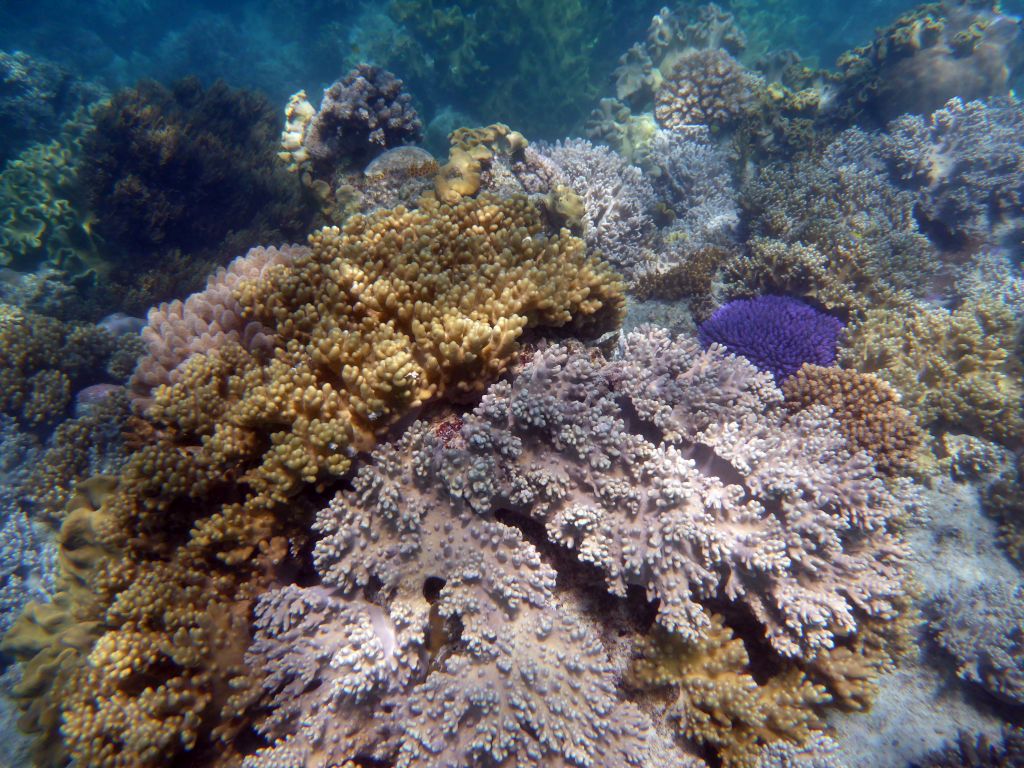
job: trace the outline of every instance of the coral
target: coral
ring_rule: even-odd
[[[82,278],[88,273],[104,270],[92,229],[92,221],[79,186],[81,141],[92,125],[86,116],[65,125],[59,137],[47,143],[34,144],[9,161],[0,172],[0,266],[29,271],[39,268],[58,270],[71,278]]]
[[[915,305],[900,309],[873,309],[848,327],[840,353],[841,365],[866,373],[873,373],[889,382],[902,396],[901,403],[926,427],[936,423],[966,430],[974,434],[1012,443],[1020,438],[1022,427],[1022,391],[1019,364],[1011,352],[1015,347],[1016,325],[1004,306],[981,299],[952,311]]]
[[[882,123],[905,113],[929,114],[956,96],[969,100],[1006,94],[1024,62],[1024,38],[1017,18],[1003,14],[998,5],[974,0],[947,0],[918,6],[877,32],[875,40],[865,46],[843,53],[836,62],[842,80],[838,100]]]
[[[21,423],[31,426],[52,426],[66,415],[74,393],[93,384],[117,377],[108,369],[119,361],[118,350],[131,344],[130,339],[119,339],[97,326],[64,323],[55,319],[0,304],[0,410],[18,418]]]
[[[630,163],[643,166],[653,134],[660,130],[652,115],[645,114],[637,115],[632,114],[627,106],[616,99],[603,98],[588,119],[585,127],[587,136],[596,142],[608,145]]]
[[[658,246],[658,234],[653,215],[656,198],[653,186],[638,168],[629,164],[607,147],[596,146],[585,140],[570,139],[550,145],[535,145],[536,151],[554,165],[565,184],[579,195],[584,207],[583,234],[588,246],[602,254],[621,272],[630,279],[643,272]]]
[[[22,492],[34,518],[59,524],[78,485],[89,477],[117,474],[127,457],[127,451],[122,440],[122,431],[126,428],[130,411],[128,401],[122,388],[118,387],[99,402],[89,407],[88,412],[62,422],[55,429],[38,461],[33,464],[22,485]]]
[[[721,49],[711,49],[691,52],[679,58],[656,92],[654,113],[659,125],[670,130],[685,133],[694,126],[702,125],[717,130],[735,125],[750,108],[751,90],[748,76],[738,62]]]
[[[1024,732],[1019,728],[1006,729],[1000,742],[994,743],[984,735],[974,736],[961,732],[955,743],[949,744],[942,750],[929,755],[913,768],[1013,768],[1024,762]]]
[[[314,178],[330,182],[340,170],[364,167],[372,158],[386,149],[418,142],[422,136],[422,124],[402,81],[385,69],[361,64],[325,90],[319,109],[308,120],[301,143],[301,150],[293,150],[292,161],[302,167],[307,156]],[[308,108],[294,108],[298,118],[309,112]],[[295,152],[305,153],[296,158]]]
[[[746,40],[732,16],[713,3],[699,6],[695,14],[683,5],[672,11],[665,7],[651,19],[645,43],[634,45],[619,61],[619,66],[613,74],[616,87],[616,98],[640,110],[652,104],[656,93],[681,59],[699,51],[718,51],[727,56],[740,54],[746,46]]]
[[[306,588],[290,587],[261,599],[250,665],[259,670],[271,713],[261,728],[276,743],[248,761],[253,768],[319,755],[336,764],[358,756],[406,765],[505,764],[630,765],[655,744],[648,719],[622,700],[607,660],[611,638],[645,631],[610,618],[635,589],[656,612],[656,632],[707,650],[689,686],[694,703],[681,727],[738,765],[775,738],[806,738],[828,694],[797,666],[874,622],[891,623],[902,602],[900,541],[886,529],[910,497],[907,487],[890,491],[863,454],[850,454],[831,419],[819,408],[789,418],[770,378],[739,358],[649,329],[628,335],[619,361],[607,363],[591,351],[557,346],[536,353],[513,380],[496,383],[457,429],[419,421],[398,442],[377,447],[372,459],[317,517],[314,564],[324,584]],[[734,602],[751,612],[752,632],[783,669],[752,677],[742,640],[727,635],[710,604],[728,608]],[[688,746],[684,737],[663,760],[671,765]],[[717,692],[696,675],[722,678]]]
[[[55,565],[52,555],[52,546],[34,526],[15,500],[4,493],[0,496],[6,510],[5,518],[0,529],[0,635],[8,631],[25,605],[31,600],[44,601],[54,586],[53,580]]]
[[[269,269],[277,265],[288,265],[310,252],[306,246],[291,245],[280,248],[255,247],[209,277],[204,290],[193,294],[183,302],[176,300],[151,309],[141,335],[146,345],[146,355],[138,362],[130,384],[133,400],[142,408],[149,406],[155,387],[177,383],[182,367],[192,355],[205,353],[230,343],[238,343],[251,353],[268,352],[275,346],[269,330],[257,321],[246,321],[234,291],[242,281],[258,279]]]
[[[686,643],[670,635],[659,633],[642,641],[630,670],[630,683],[643,688],[672,687],[671,718],[685,737],[713,746],[725,767],[754,766],[762,748],[769,744],[788,741],[803,742],[824,725],[815,707],[828,702],[830,698],[822,686],[812,684],[798,669],[791,669],[760,686],[750,672],[750,659],[742,641],[723,623],[721,617],[712,615],[706,636],[693,643]]]
[[[584,242],[565,233],[547,236],[541,212],[521,198],[500,201],[484,195],[450,207],[429,201],[416,212],[399,208],[349,220],[344,230],[328,227],[313,234],[309,250],[240,281],[232,291],[244,321],[261,323],[274,352],[254,353],[229,339],[176,367],[176,383],[156,387],[145,421],[136,423],[134,439],[141,444],[122,470],[117,488],[95,513],[104,546],[121,554],[85,582],[101,623],[87,655],[72,655],[36,694],[40,707],[58,714],[64,746],[74,761],[87,766],[144,768],[215,751],[223,760],[239,762],[258,703],[259,686],[244,664],[251,612],[259,595],[292,578],[308,540],[310,515],[322,492],[347,472],[356,454],[414,408],[440,397],[472,396],[515,359],[524,329],[549,327],[596,334],[620,321],[623,299],[621,285],[610,269],[584,254]],[[221,287],[231,279],[225,273],[213,282]],[[176,332],[176,324],[155,327]]]
[[[920,232],[915,216],[915,195],[892,185],[882,171],[849,163],[850,137],[835,141],[821,159],[769,165],[744,191],[744,206],[751,218],[752,252],[732,265],[731,272],[739,286],[737,292],[784,291],[813,298],[827,308],[857,311],[880,304],[899,305],[910,295],[923,296],[931,291],[940,266],[926,237]]]
[[[58,133],[63,122],[72,116],[77,110],[102,97],[103,93],[101,88],[82,81],[54,62],[19,51],[10,52],[0,51],[0,125],[4,126],[0,139],[0,166],[34,142],[46,142]]]
[[[65,765],[68,757],[59,730],[62,726],[59,706],[75,691],[74,667],[88,652],[100,632],[94,603],[86,585],[87,580],[115,555],[115,551],[102,544],[96,529],[101,523],[100,504],[114,487],[109,478],[96,477],[84,483],[69,503],[69,512],[61,528],[58,542],[60,566],[52,599],[48,602],[30,602],[0,642],[0,649],[24,664],[22,678],[11,694],[24,711],[18,725],[24,730],[37,736],[34,748],[35,763],[39,765]]]
[[[1013,704],[1024,704],[1024,585],[1014,587],[1001,582],[982,582],[967,589],[959,588],[935,596],[927,606],[930,628],[937,644],[956,661],[958,674],[962,678],[981,685],[992,694]]]
[[[759,753],[755,768],[846,768],[840,761],[838,745],[831,737],[816,732],[801,747],[781,740],[765,746]]]
[[[852,449],[867,451],[881,471],[893,474],[907,470],[914,461],[915,455],[923,440],[923,435],[913,416],[899,405],[899,395],[884,381],[875,376],[837,368],[829,368],[807,363],[781,385],[789,408],[799,410],[820,404],[831,409]]]
[[[503,156],[521,156],[528,144],[524,136],[501,122],[480,128],[458,128],[449,135],[450,150],[447,162],[439,168],[435,180],[436,198],[443,202],[456,203],[463,197],[476,195],[484,184],[483,174]],[[489,183],[487,191],[496,192]]]
[[[967,103],[957,97],[929,116],[905,115],[889,124],[887,134],[880,142],[881,153],[891,165],[893,175],[918,193],[918,213],[930,229],[942,234],[947,240],[966,239],[972,242],[1000,241],[1020,232],[1024,224],[1021,211],[1024,204],[1024,153],[1019,138],[1024,129],[1024,109],[1016,100],[996,99],[989,102],[974,101]]]
[[[96,126],[85,141],[80,179],[96,217],[92,230],[107,241],[106,255],[116,281],[137,286],[143,273],[164,270],[176,249],[207,261],[223,252],[240,252],[260,242],[282,242],[304,235],[315,211],[292,176],[287,173],[275,155],[278,124],[276,112],[263,96],[215,83],[205,90],[196,79],[185,79],[169,87],[145,81],[136,88],[121,91],[95,113]],[[165,296],[152,296],[149,305]]]
[[[705,347],[713,343],[721,345],[736,354],[743,355],[761,370],[770,372],[779,385],[806,363],[822,366],[830,366],[835,362],[836,346],[843,330],[843,323],[838,319],[791,297],[766,295],[747,300],[735,300],[723,306],[700,326],[700,340]]]

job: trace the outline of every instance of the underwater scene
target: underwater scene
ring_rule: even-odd
[[[1024,0],[679,2],[632,0],[0,0],[0,768],[1024,768],[1024,100]]]

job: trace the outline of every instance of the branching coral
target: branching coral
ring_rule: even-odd
[[[744,204],[753,221],[751,228],[755,238],[751,252],[731,267],[742,294],[764,288],[810,296],[830,308],[861,311],[869,305],[902,303],[908,294],[921,296],[930,291],[939,266],[914,216],[915,195],[893,186],[881,171],[848,163],[848,144],[837,141],[820,160],[767,167],[745,191]]]
[[[834,424],[820,407],[790,418],[770,377],[738,358],[649,329],[629,335],[620,362],[606,363],[586,352],[557,347],[538,353],[514,380],[495,384],[456,432],[415,424],[398,443],[377,448],[372,463],[317,517],[314,561],[325,585],[277,592],[260,601],[259,627],[249,662],[261,672],[272,713],[263,728],[276,744],[248,762],[255,768],[322,754],[330,763],[359,758],[395,761],[397,765],[490,763],[496,764],[630,765],[655,744],[648,720],[623,701],[606,659],[608,638],[590,630],[616,601],[582,601],[570,573],[586,562],[587,584],[624,600],[631,586],[655,605],[658,631],[673,634],[670,642],[701,643],[709,658],[692,660],[691,708],[679,710],[680,735],[700,739],[737,765],[777,738],[800,740],[818,723],[816,707],[829,697],[786,658],[811,660],[874,621],[889,623],[901,603],[901,544],[887,529],[906,497],[882,483],[865,454],[849,454]],[[746,671],[746,651],[704,603],[748,607],[788,671],[756,680]],[[683,737],[670,758],[676,760],[689,749]]]
[[[416,406],[436,397],[473,394],[504,369],[518,352],[517,340],[526,328],[546,326],[598,333],[618,323],[623,301],[620,282],[607,267],[584,255],[584,242],[567,234],[546,235],[542,214],[524,199],[498,200],[486,196],[451,206],[429,204],[416,211],[385,211],[313,234],[309,251],[255,273],[234,288],[244,321],[261,323],[274,352],[253,353],[228,338],[174,368],[176,382],[156,387],[146,429],[136,430],[145,443],[126,463],[117,490],[104,500],[99,517],[103,544],[121,555],[87,580],[100,623],[94,645],[60,662],[59,679],[71,682],[37,690],[39,705],[56,714],[46,727],[51,740],[57,725],[73,761],[94,766],[152,766],[215,747],[224,760],[240,759],[236,738],[252,720],[258,688],[244,666],[250,610],[257,596],[289,575],[307,538],[312,492],[346,473],[356,452]],[[230,279],[226,274],[213,281],[217,291]],[[177,323],[154,326],[178,333]]]
[[[208,278],[205,290],[193,294],[183,302],[176,300],[149,310],[147,326],[142,330],[142,337],[147,346],[147,353],[139,362],[131,381],[132,397],[143,407],[150,403],[153,390],[160,385],[174,384],[180,377],[182,367],[193,354],[205,353],[232,342],[239,344],[251,353],[266,352],[274,346],[266,328],[256,321],[245,322],[243,308],[233,292],[242,281],[259,279],[267,269],[279,264],[287,265],[310,252],[305,246],[292,245],[279,248],[257,247],[232,261],[228,267],[220,269]]]
[[[940,594],[927,606],[931,629],[938,645],[956,660],[958,674],[963,678],[981,685],[994,695],[1016,705],[1024,703],[1024,586],[1013,587],[1000,583],[981,583],[968,590]]]
[[[897,473],[906,469],[913,463],[916,451],[922,443],[923,435],[913,416],[899,405],[899,396],[886,382],[871,374],[810,364],[805,364],[782,384],[788,406],[796,411],[817,404],[825,405],[831,409],[850,445],[855,450],[865,450],[871,455],[879,469],[888,473]]]
[[[673,686],[671,717],[686,737],[711,746],[718,752],[724,767],[755,766],[761,748],[776,742],[807,741],[813,730],[822,728],[823,722],[814,708],[831,700],[824,688],[813,684],[796,667],[760,685],[749,671],[750,659],[742,641],[713,614],[706,637],[694,643],[685,643],[674,637],[661,633],[642,642],[630,671],[631,683],[645,688]]]
[[[948,239],[966,239],[972,242],[999,240],[1018,233],[1024,225],[1024,152],[1018,139],[1024,130],[1024,108],[1014,100],[973,101],[965,104],[960,98],[951,101],[928,117],[906,115],[892,122],[885,137],[879,142],[895,176],[918,193],[918,213],[930,227]]]
[[[92,384],[116,377],[104,370],[117,360],[118,347],[131,343],[125,339],[120,340],[98,326],[72,324],[0,304],[0,411],[17,417],[23,424],[33,426],[51,426],[65,416],[76,392]]]
[[[644,43],[635,45],[622,57],[614,74],[617,98],[641,109],[652,104],[656,93],[681,59],[698,51],[720,51],[727,56],[740,54],[746,44],[745,37],[736,25],[733,16],[712,3],[700,6],[696,14],[689,14],[689,9],[682,6],[673,11],[664,8],[652,18]]]
[[[1011,353],[1015,346],[1016,325],[1004,306],[980,300],[952,311],[915,305],[902,309],[875,309],[867,311],[862,319],[849,327],[839,356],[843,366],[863,372],[876,374],[890,383],[902,396],[902,403],[925,427],[935,423],[962,428],[981,435],[1004,441],[1019,441],[1022,429],[1020,364]]]
[[[362,168],[375,156],[389,148],[418,142],[422,134],[422,125],[401,80],[385,69],[361,64],[325,90],[319,109],[314,111],[310,103],[296,96],[289,105],[288,124],[282,138],[283,157],[291,162],[295,170],[309,170],[314,178],[331,184],[339,172]]]

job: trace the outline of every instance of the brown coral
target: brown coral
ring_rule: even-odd
[[[923,436],[913,416],[899,405],[899,397],[889,384],[873,375],[849,370],[805,364],[797,373],[787,379],[782,386],[790,410],[801,410],[816,404],[823,404],[831,409],[852,449],[867,451],[873,458],[877,467],[886,473],[895,474],[907,469],[912,463]]]

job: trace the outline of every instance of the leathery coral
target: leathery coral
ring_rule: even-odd
[[[87,581],[96,606],[97,638],[90,648],[61,662],[59,687],[40,686],[36,697],[52,716],[43,727],[50,740],[61,740],[75,763],[106,768],[165,765],[179,758],[201,762],[208,748],[227,763],[242,761],[236,738],[252,720],[257,689],[243,662],[253,600],[291,574],[307,537],[314,493],[348,470],[356,450],[372,445],[377,434],[427,399],[477,392],[515,357],[518,337],[529,327],[552,326],[599,332],[620,320],[622,285],[606,266],[585,256],[583,242],[567,233],[547,234],[540,213],[523,198],[504,200],[482,197],[453,206],[427,205],[416,211],[385,211],[313,234],[309,252],[288,263],[279,263],[234,289],[244,320],[262,324],[274,353],[248,350],[230,339],[185,361],[175,382],[153,391],[147,442],[128,459],[116,491],[102,501],[102,543],[120,555]]]
[[[742,765],[775,739],[802,741],[819,722],[817,709],[846,684],[843,674],[857,665],[828,665],[828,656],[868,627],[893,622],[903,601],[901,541],[888,529],[910,497],[909,484],[883,482],[864,453],[849,453],[836,425],[820,406],[790,417],[771,378],[740,358],[649,328],[628,335],[618,361],[606,362],[590,350],[556,346],[537,353],[513,380],[496,382],[454,433],[419,421],[396,443],[380,446],[352,484],[317,515],[314,563],[324,583],[313,587],[289,587],[261,598],[249,664],[260,673],[270,714],[260,727],[273,744],[246,761],[248,768],[379,760],[405,768],[418,765],[597,766],[673,764],[692,759],[695,740],[710,746],[729,764]],[[647,623],[625,620],[615,611],[645,597],[658,632],[693,650],[694,694],[704,705],[678,711],[677,738],[664,745],[658,707],[640,693],[630,696],[607,659],[626,661],[616,648],[636,646]],[[755,680],[746,668],[743,645],[722,622],[727,611],[784,671]],[[735,730],[710,722],[725,716],[714,702],[736,714]]]

